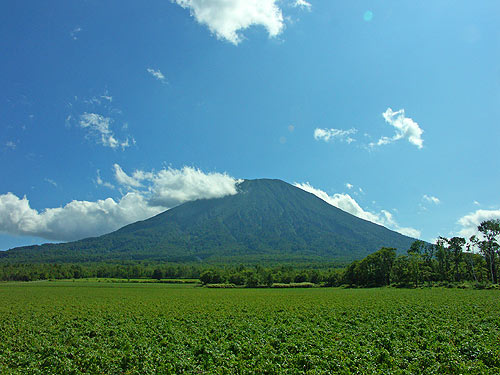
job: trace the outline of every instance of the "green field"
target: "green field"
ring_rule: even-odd
[[[252,374],[257,373],[280,374],[332,374],[389,374],[500,374],[500,292],[492,290],[423,289],[419,290],[314,288],[310,289],[208,289],[192,285],[79,282],[60,282],[0,283],[0,374],[126,374],[189,373]]]

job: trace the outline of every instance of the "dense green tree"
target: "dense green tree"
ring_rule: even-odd
[[[266,272],[263,278],[264,282],[265,285],[269,287],[274,283],[274,279],[273,274],[271,271],[267,271],[269,272]]]
[[[258,275],[256,271],[254,270],[246,270],[245,273],[245,286],[251,288],[256,287],[260,284]]]
[[[308,277],[307,272],[303,271],[297,273],[294,278],[294,282],[297,283],[307,282],[308,281]]]
[[[320,283],[321,279],[321,276],[318,270],[311,270],[309,273],[308,281],[312,283],[316,284]]]
[[[409,274],[410,278],[416,288],[420,284],[423,279],[423,253],[424,249],[422,241],[417,240],[413,243],[408,251],[407,250],[409,263],[408,266]]]
[[[245,283],[245,278],[242,272],[243,271],[237,271],[230,273],[230,275],[228,277],[228,281],[230,284],[239,285],[244,285]]]
[[[391,280],[392,282],[401,286],[410,284],[410,278],[409,261],[408,256],[398,256],[395,260],[391,272]]]
[[[479,247],[486,260],[490,273],[492,283],[497,283],[498,281],[497,260],[495,259],[499,256],[500,248],[499,242],[500,230],[500,222],[499,218],[494,220],[490,220],[484,221],[478,226],[478,230],[482,235],[484,239],[478,242]]]
[[[421,255],[422,259],[422,263],[421,267],[422,271],[422,277],[423,281],[428,282],[438,281],[437,270],[437,266],[436,261],[434,258],[436,247],[432,244],[424,243],[422,247]]]
[[[344,282],[351,285],[369,286],[369,287],[389,285],[392,266],[396,257],[396,253],[395,249],[389,248],[383,248],[378,251],[357,262],[353,262],[346,270],[344,277]]]
[[[153,272],[151,277],[154,279],[159,280],[163,278],[163,273],[161,269],[160,268],[156,268]]]
[[[355,261],[348,265],[348,266],[345,271],[343,276],[342,281],[343,284],[347,284],[352,286],[357,285],[359,285],[358,278],[358,272],[357,268],[359,263],[359,261]]]
[[[460,277],[459,266],[462,259],[463,252],[463,248],[466,243],[465,239],[461,237],[454,237],[445,240],[448,245],[449,253],[451,256],[452,261],[454,265],[454,278],[456,282],[460,282]]]
[[[471,239],[466,244],[467,251],[463,253],[463,257],[465,273],[465,279],[477,282],[482,282],[488,279],[488,274],[483,271],[487,271],[486,263],[483,257],[479,254],[473,252],[475,239],[475,236],[472,236]]]
[[[451,264],[450,255],[446,246],[446,238],[442,237],[439,237],[435,244],[436,250],[436,258],[438,263],[437,268],[438,280],[443,281],[450,281],[450,274]]]
[[[224,278],[220,270],[212,269],[211,269],[203,271],[200,276],[200,280],[204,285],[209,284],[217,284],[224,283]]]

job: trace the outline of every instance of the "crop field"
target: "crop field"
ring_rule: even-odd
[[[423,289],[419,290],[314,288],[310,289],[212,289],[197,287],[193,285],[83,282],[6,283],[0,284],[0,374],[11,374],[309,374],[500,374],[500,292],[493,290]]]

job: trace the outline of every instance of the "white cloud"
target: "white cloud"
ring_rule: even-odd
[[[155,172],[135,171],[132,176],[128,176],[119,165],[115,165],[115,176],[118,182],[129,191],[118,200],[110,198],[93,202],[75,200],[61,207],[55,208],[48,208],[40,212],[30,207],[27,197],[20,198],[11,193],[0,195],[0,232],[16,235],[27,235],[45,238],[50,240],[69,241],[108,233],[128,224],[151,217],[169,208],[190,200],[220,197],[237,193],[236,186],[239,181],[225,174],[215,173],[206,174],[195,168],[187,167],[178,170],[170,168]],[[105,185],[98,172],[97,183]]]
[[[114,166],[115,177],[118,183],[125,186],[138,188],[143,186],[140,182],[140,181],[132,177],[127,175],[118,164],[114,164],[113,168]]]
[[[0,195],[0,231],[11,234],[35,236],[53,240],[69,241],[87,237],[101,235],[115,230],[127,224],[150,217],[161,212],[162,208],[149,206],[141,194],[130,192],[117,201],[110,198],[93,202],[75,200],[62,207],[45,209],[41,212],[31,208],[28,200],[25,196],[21,199],[11,193]]]
[[[346,183],[345,185],[348,189],[352,189],[353,187],[353,185],[349,183]]]
[[[382,136],[375,144],[374,142],[370,143],[370,147],[385,145],[401,139],[407,139],[412,144],[416,146],[420,149],[423,148],[423,141],[422,137],[423,131],[416,122],[411,119],[412,118],[405,117],[405,110],[403,109],[395,112],[389,107],[382,115],[387,123],[395,128],[396,134],[392,137]]]
[[[312,5],[308,2],[304,0],[296,0],[294,4],[292,5],[295,7],[300,7],[301,9],[305,9],[309,11],[311,11]]]
[[[357,132],[357,129],[352,128],[347,130],[337,129],[329,129],[325,128],[325,129],[316,128],[314,132],[314,138],[317,140],[322,140],[326,142],[337,139],[341,141],[347,142],[349,144],[356,140],[350,136]]]
[[[418,230],[410,227],[399,227],[396,229],[394,229],[398,232],[409,237],[415,238],[419,239],[421,235],[421,231]]]
[[[119,165],[115,164],[115,177],[120,184],[133,188],[142,188],[145,195],[147,191],[149,195],[148,204],[156,206],[171,207],[187,201],[205,198],[216,198],[237,193],[236,186],[238,181],[226,174],[216,173],[210,173],[206,174],[198,169],[190,167],[184,167],[181,169],[172,169],[174,168],[163,169],[157,172],[148,172],[137,170],[130,176],[125,173]]]
[[[54,186],[55,187],[57,187],[57,183],[53,180],[48,178],[45,178],[44,181]]]
[[[73,29],[70,34],[73,40],[77,40],[78,39],[77,34],[81,32],[82,30],[82,28],[81,27],[77,27]]]
[[[123,149],[129,146],[129,142],[128,138],[124,141],[120,141],[116,139],[113,132],[110,128],[111,122],[112,124],[112,119],[95,113],[84,113],[80,118],[79,124],[81,128],[88,129],[91,135],[97,136],[98,142],[102,144],[103,146],[108,147],[115,149],[119,147]]]
[[[388,225],[393,226],[395,225],[395,220],[394,222],[393,216],[389,211],[385,210],[381,210],[381,215],[382,213],[383,217],[382,221]]]
[[[308,183],[295,183],[294,186],[313,194],[330,204],[351,214],[360,218],[379,224],[381,224],[381,220],[379,216],[370,212],[364,211],[354,199],[348,194],[341,194],[337,193],[332,196],[321,190],[313,187]]]
[[[458,224],[462,227],[458,232],[458,236],[468,239],[473,235],[478,235],[477,227],[484,221],[494,219],[500,219],[500,210],[484,210],[480,209],[466,215],[462,217],[458,220]]]
[[[197,169],[189,167],[185,167],[180,170],[176,170],[171,168],[163,170],[153,175],[152,181],[153,183],[153,194],[149,203],[156,205],[171,206],[183,202],[203,198],[217,198],[229,195],[237,194],[236,185],[238,181],[225,174],[215,173],[205,174]]]
[[[162,72],[158,69],[159,70],[155,70],[151,68],[147,68],[147,72],[151,74],[154,78],[164,83],[166,82],[166,79]]]
[[[83,102],[91,106],[100,106],[102,103],[100,99],[98,97],[94,96],[88,99],[84,99]]]
[[[415,238],[419,238],[421,234],[417,229],[406,227],[400,227],[393,218],[392,214],[388,211],[382,209],[380,213],[375,213],[366,211],[348,194],[341,194],[337,193],[332,196],[321,190],[313,187],[308,183],[295,183],[294,186],[313,194],[331,205],[362,219],[387,227],[400,233]]]
[[[6,147],[12,150],[14,150],[16,147],[16,143],[12,141],[7,141],[5,144]]]
[[[96,181],[95,181],[98,185],[106,187],[110,189],[115,189],[115,186],[109,182],[103,181],[100,175],[100,170],[97,170],[97,174]]]
[[[277,5],[277,0],[171,0],[182,7],[190,10],[191,14],[199,23],[207,26],[211,32],[215,34],[218,39],[224,39],[236,45],[240,43],[243,38],[240,31],[255,25],[259,25],[265,27],[270,37],[275,37],[281,33],[284,27],[283,16],[281,10]]]
[[[440,203],[440,201],[437,197],[433,196],[430,196],[426,194],[424,194],[422,198],[425,202],[436,204],[436,205]]]

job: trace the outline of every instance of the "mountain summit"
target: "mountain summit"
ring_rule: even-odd
[[[62,244],[48,244],[10,249],[0,256],[12,260],[60,262],[127,260],[156,260],[180,262],[197,261],[226,262],[348,261],[361,258],[383,247],[394,247],[402,251],[407,250],[414,240],[384,227],[356,217],[329,204],[314,195],[280,180],[260,179],[243,181],[238,185],[238,194],[212,199],[202,199],[185,203],[146,220],[137,222],[105,235]]]

